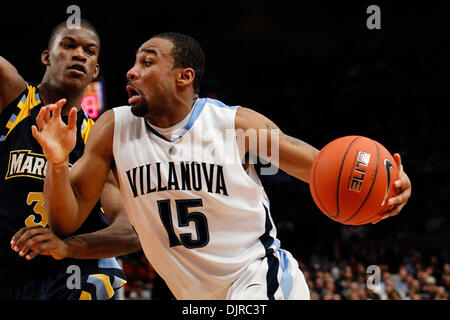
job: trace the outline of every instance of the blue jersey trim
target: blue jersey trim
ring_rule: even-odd
[[[98,267],[101,268],[112,268],[121,270],[121,268],[119,264],[115,258],[103,258],[98,260]]]
[[[238,109],[240,107],[238,106],[231,106],[227,105],[220,101],[216,99],[210,98],[202,98],[204,99],[208,102],[209,102],[219,107],[224,108]]]
[[[203,98],[199,98],[195,103],[193,112],[189,121],[184,128],[184,132],[183,134],[189,130],[193,125],[199,116],[204,107],[204,106],[207,101],[207,99]],[[183,136],[181,135],[175,140],[177,140]]]
[[[187,124],[182,130],[183,133],[174,140],[170,140],[162,135],[149,124],[145,120],[146,127],[153,133],[162,139],[169,142],[174,142],[180,139],[184,134],[190,130],[200,115],[204,107],[207,102],[221,108],[229,108],[235,110],[239,108],[239,106],[229,106],[218,100],[210,98],[200,98],[194,103],[192,114]]]
[[[204,107],[204,106],[208,99],[200,98],[194,103],[193,109],[191,117],[186,125],[183,129],[182,134],[175,139],[174,140],[170,140],[165,137],[162,135],[157,131],[145,120],[145,124],[146,126],[151,132],[159,137],[164,140],[170,142],[174,142],[178,140],[192,127],[199,116]]]
[[[17,115],[16,114],[12,114],[9,120],[9,122],[13,122],[17,119]]]
[[[280,282],[280,286],[282,290],[284,298],[284,299],[288,299],[292,290],[293,286],[293,278],[291,274],[289,272],[289,262],[288,258],[286,254],[283,250],[278,250],[278,251],[280,255],[280,265],[283,272],[281,278]]]

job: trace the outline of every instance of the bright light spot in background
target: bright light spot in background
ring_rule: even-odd
[[[96,119],[99,115],[103,108],[103,98],[102,81],[94,81],[88,85],[81,103],[83,109],[92,119]]]

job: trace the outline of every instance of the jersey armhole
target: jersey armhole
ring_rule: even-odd
[[[238,111],[240,107],[238,105],[234,111],[234,113],[233,117],[231,117],[232,121],[231,126],[234,130],[234,143],[233,141],[235,156],[236,154],[236,159],[238,159],[238,164],[239,170],[244,178],[250,185],[251,186],[255,188],[260,192],[264,192],[262,185],[257,184],[249,175],[244,168],[242,164],[242,160],[240,157],[239,151],[239,147],[237,142],[237,138],[235,120],[237,112]]]

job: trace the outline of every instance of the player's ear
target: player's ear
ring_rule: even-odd
[[[41,55],[41,61],[45,66],[49,66],[50,64],[50,54],[49,50],[44,50]]]
[[[195,71],[191,68],[182,68],[178,76],[177,81],[177,85],[184,87],[185,87],[193,83],[195,76]]]
[[[98,77],[96,76],[98,76],[100,71],[100,67],[99,64],[96,64],[96,66],[95,71],[93,77],[94,75],[94,79]]]

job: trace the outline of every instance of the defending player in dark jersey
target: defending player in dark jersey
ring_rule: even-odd
[[[47,162],[40,146],[32,136],[31,126],[36,123],[36,116],[43,105],[65,97],[69,104],[78,108],[76,147],[69,155],[70,166],[82,155],[87,138],[94,123],[81,108],[81,101],[86,87],[99,72],[97,61],[100,47],[99,35],[89,23],[83,21],[80,29],[68,29],[64,23],[57,26],[52,33],[47,50],[42,55],[42,61],[46,66],[46,72],[40,85],[25,82],[14,67],[0,56],[0,249],[0,299],[117,299],[116,291],[127,281],[116,259],[112,257],[135,251],[140,248],[137,237],[128,220],[120,202],[120,198],[113,174],[108,185],[102,192],[102,203],[98,202],[83,225],[70,236],[60,239],[49,229],[44,203],[43,188]]]

